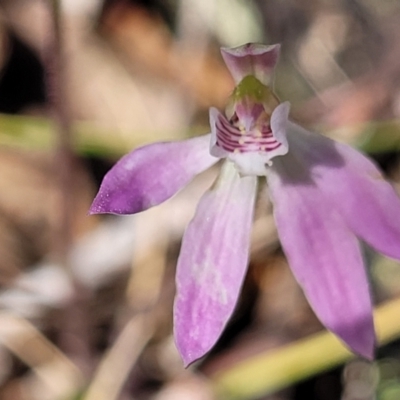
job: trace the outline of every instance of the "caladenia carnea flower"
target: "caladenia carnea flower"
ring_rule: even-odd
[[[236,83],[225,113],[210,109],[211,134],[182,141],[152,144],[137,149],[123,157],[107,174],[91,207],[91,213],[131,214],[140,212],[167,200],[199,173],[223,159],[221,171],[214,185],[204,194],[184,235],[176,273],[177,291],[174,308],[174,325],[176,345],[186,365],[201,357],[211,349],[221,334],[235,307],[248,264],[250,235],[258,177],[266,177],[278,233],[292,271],[321,322],[341,339],[356,353],[369,359],[373,358],[375,339],[370,292],[359,241],[363,241],[387,256],[400,259],[400,201],[391,185],[386,181],[374,163],[353,148],[308,131],[288,120],[289,104],[279,102],[272,90],[272,77],[279,53],[279,45],[267,46],[255,44],[247,44],[233,49],[222,49],[222,55]]]

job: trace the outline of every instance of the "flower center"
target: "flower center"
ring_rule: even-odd
[[[216,133],[217,145],[229,152],[243,153],[248,152],[267,152],[275,150],[281,146],[281,143],[276,140],[271,129],[270,120],[273,110],[279,105],[279,101],[268,86],[261,83],[258,79],[250,75],[244,78],[236,87],[230,97],[226,111],[227,119],[220,114],[216,121]]]
[[[266,176],[268,167],[272,165],[273,158],[287,154],[288,150],[288,143],[286,137],[286,124],[288,119],[289,103],[280,103],[269,87],[263,84],[253,76],[248,76],[241,81],[232,94],[225,115],[214,108],[210,108],[210,119],[211,131],[210,152],[213,157],[226,158],[234,163],[240,174],[251,176]]]

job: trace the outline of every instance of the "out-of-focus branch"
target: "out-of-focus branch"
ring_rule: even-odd
[[[73,162],[71,124],[69,116],[65,93],[65,83],[64,58],[62,50],[62,41],[61,12],[59,0],[49,0],[50,14],[49,32],[46,43],[45,54],[46,83],[47,95],[50,107],[51,115],[54,121],[57,135],[56,163],[55,168],[60,184],[60,189],[62,193],[61,200],[60,224],[59,235],[56,246],[61,258],[65,259],[71,240],[71,208],[72,199],[69,192],[71,186]]]
[[[55,258],[63,265],[71,280],[74,290],[70,303],[66,307],[60,320],[60,343],[66,353],[72,357],[83,370],[89,373],[91,362],[87,324],[88,320],[85,316],[86,292],[78,283],[74,277],[68,264],[67,257],[72,240],[72,226],[74,206],[74,200],[72,191],[75,165],[73,152],[71,123],[66,96],[66,80],[65,67],[66,63],[63,50],[63,36],[61,4],[60,0],[47,0],[49,14],[48,33],[45,43],[45,66],[47,95],[51,113],[54,122],[57,140],[54,165],[55,177],[59,183],[59,223],[55,238]]]

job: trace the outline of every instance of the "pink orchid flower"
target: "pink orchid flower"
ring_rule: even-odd
[[[324,325],[341,339],[356,353],[369,359],[373,358],[376,340],[373,322],[370,291],[359,241],[363,240],[375,249],[387,256],[400,259],[400,202],[393,188],[384,178],[373,162],[349,146],[335,142],[328,138],[308,131],[288,120],[289,103],[280,103],[271,88],[273,71],[279,55],[279,45],[248,44],[232,49],[222,49],[222,56],[236,83],[224,115],[215,109],[210,110],[211,134],[177,142],[157,143],[138,148],[125,156],[108,172],[91,207],[90,213],[134,214],[157,205],[171,197],[195,176],[213,165],[220,159],[224,159],[219,177],[199,202],[196,213],[184,235],[176,273],[177,291],[174,308],[174,324],[176,344],[186,366],[206,354],[217,341],[234,310],[248,265],[250,238],[258,177],[266,177],[279,236],[290,266],[314,311]]]

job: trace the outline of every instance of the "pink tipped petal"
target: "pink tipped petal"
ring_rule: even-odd
[[[222,56],[237,85],[245,76],[252,75],[254,76],[265,85],[270,85],[274,68],[278,60],[280,49],[280,45],[278,44],[268,46],[260,44],[249,43],[235,48],[222,48],[221,50]]]
[[[346,145],[334,142],[327,138],[309,132],[291,123],[290,134],[292,139],[290,144],[308,163],[318,186],[323,190],[327,197],[330,197],[352,231],[378,251],[390,257],[400,259],[400,199],[391,185],[386,181],[377,167],[371,160],[356,150]]]
[[[290,154],[284,159],[277,159],[274,163],[268,178],[270,192],[274,205],[274,214],[280,239],[291,268],[316,314],[324,325],[343,340],[353,351],[369,359],[373,358],[376,339],[373,326],[372,311],[368,282],[358,242],[337,211],[333,200],[321,192],[308,173],[307,168]]]
[[[212,348],[221,334],[235,307],[248,264],[249,245],[257,181],[256,177],[240,177],[231,162],[225,162],[219,178],[214,186],[204,195],[199,204],[194,218],[189,225],[185,233],[178,262],[176,279],[177,291],[174,308],[174,324],[176,344],[186,366],[201,357]]]
[[[161,203],[171,197],[191,180],[194,176],[208,168],[219,160],[209,155],[210,134],[190,139],[176,142],[156,143],[136,149],[119,160],[115,166],[108,172],[103,181],[99,191],[90,209],[90,214],[102,213],[131,214],[139,212]]]

